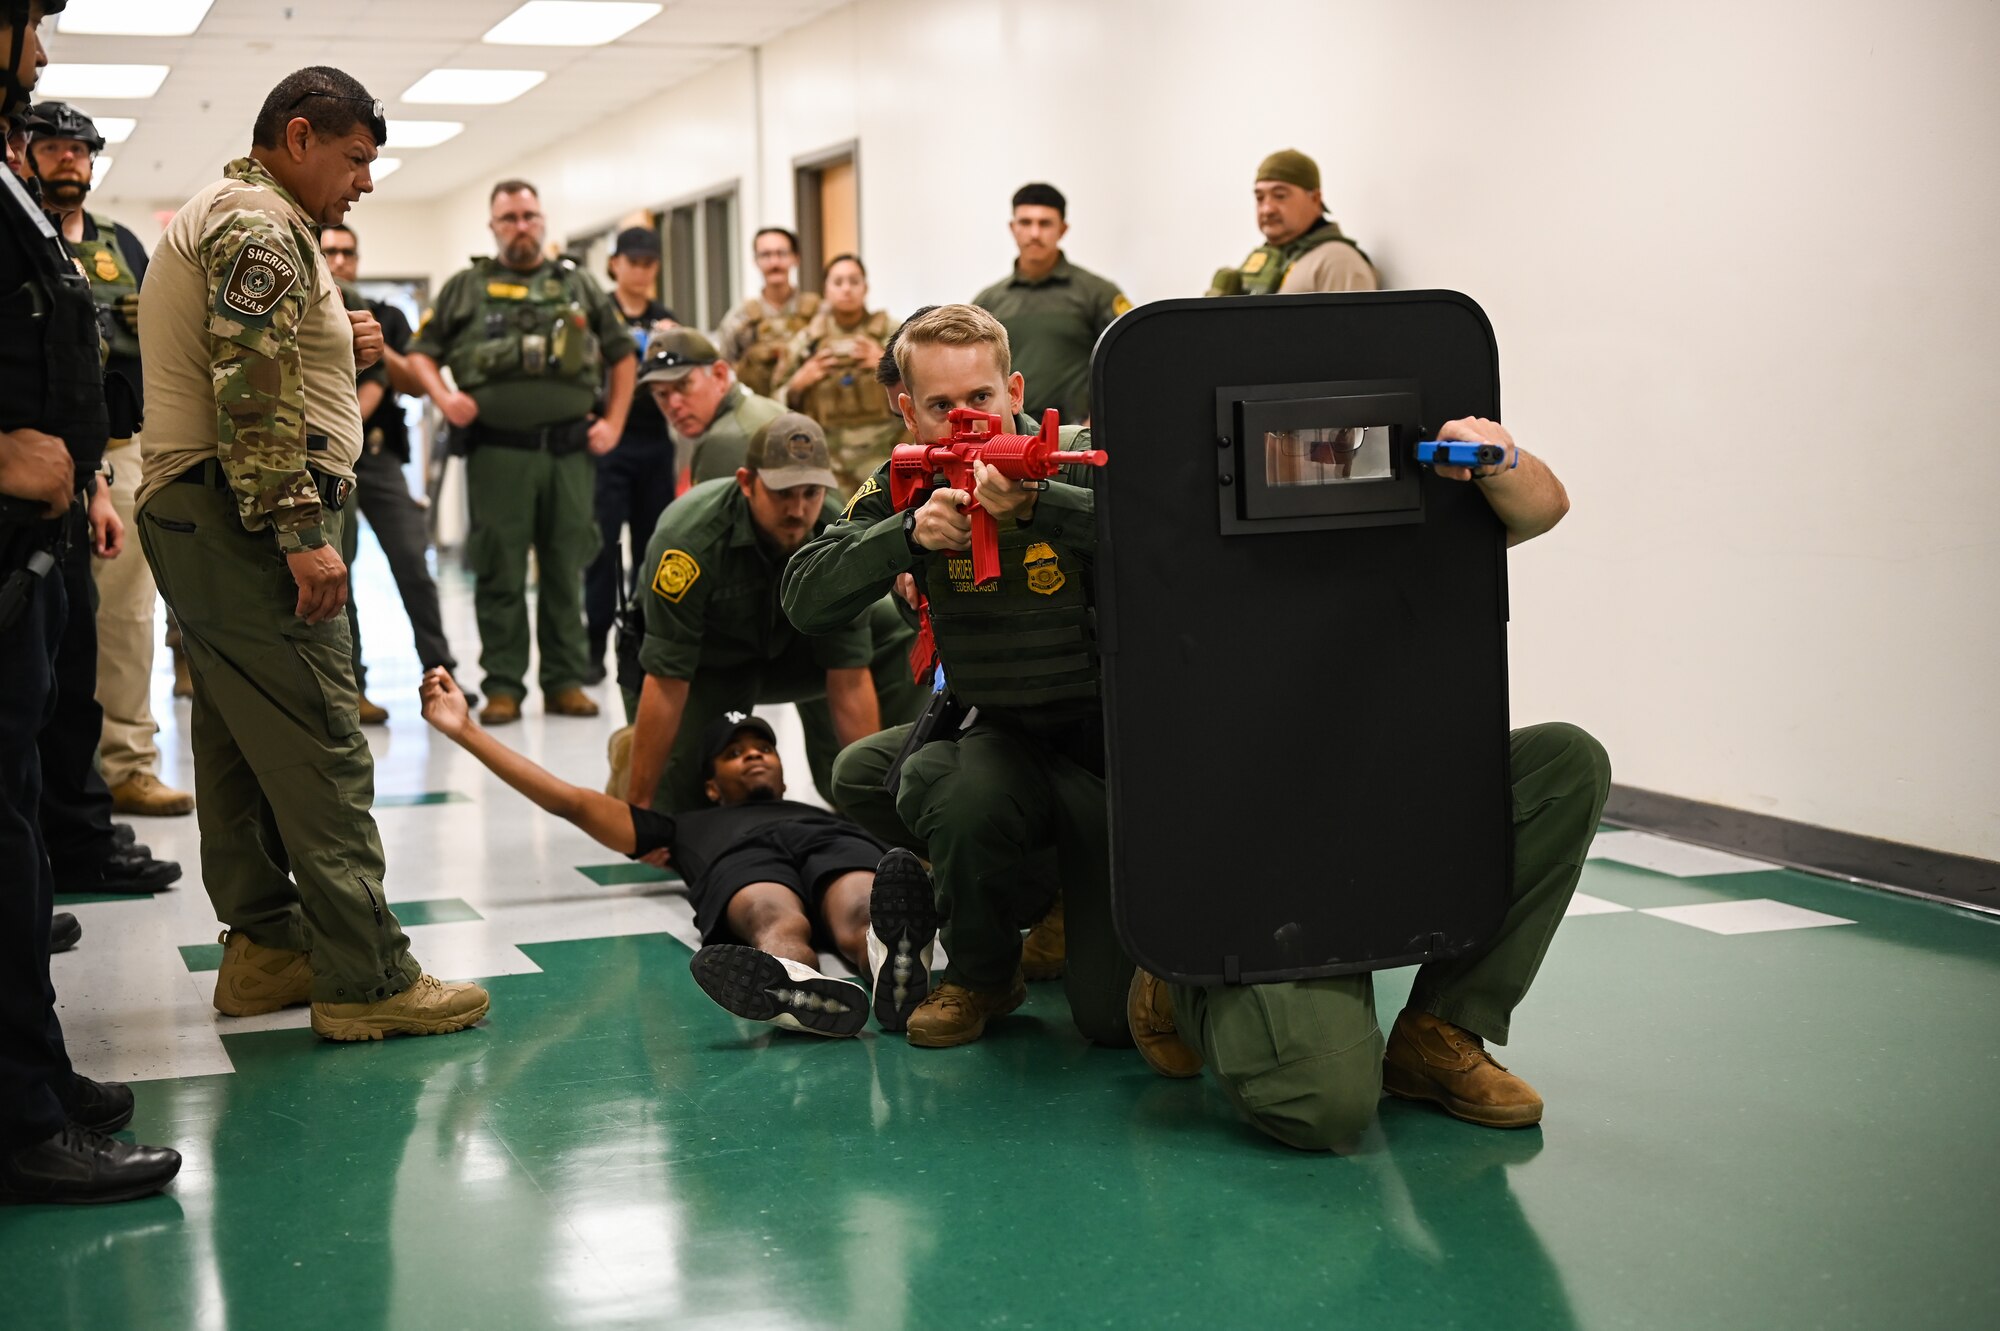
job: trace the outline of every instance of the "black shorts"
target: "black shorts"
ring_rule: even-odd
[[[873,871],[887,848],[857,829],[844,829],[806,823],[780,823],[759,827],[715,859],[698,888],[690,892],[702,943],[739,942],[727,922],[728,904],[739,891],[755,883],[772,882],[787,886],[798,896],[812,926],[815,945],[826,951],[834,950],[820,912],[826,887],[841,874],[858,870]]]

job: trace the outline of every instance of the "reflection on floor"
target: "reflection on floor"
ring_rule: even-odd
[[[974,1047],[919,1051],[890,1036],[823,1042],[737,1022],[707,1003],[686,971],[692,923],[675,881],[627,864],[527,806],[448,745],[431,744],[414,707],[415,667],[377,551],[359,567],[374,694],[395,716],[375,740],[390,887],[425,963],[440,975],[491,977],[493,1017],[468,1035],[348,1047],[316,1042],[299,1013],[232,1022],[208,1008],[216,926],[201,890],[194,820],[143,820],[141,838],[187,865],[188,879],[162,897],[78,903],[86,940],[55,969],[73,1054],[84,1071],[139,1080],[138,1137],[182,1149],[188,1165],[168,1196],[116,1208],[0,1210],[5,1327],[457,1327],[1696,1326],[1961,1326],[1985,1323],[2000,1289],[1986,1231],[2000,1170],[1989,1106],[2000,1092],[2000,922],[1633,833],[1605,833],[1505,1056],[1550,1102],[1542,1130],[1492,1133],[1390,1100],[1355,1157],[1301,1156],[1247,1131],[1211,1083],[1157,1080],[1135,1056],[1081,1045],[1051,985]],[[543,719],[534,698],[508,740],[579,780],[599,781],[612,720]],[[175,704],[158,688],[169,779],[187,784],[186,703]],[[448,620],[471,656],[469,600],[455,575],[447,585]],[[1408,971],[1379,983],[1385,1021],[1408,990]],[[805,770],[793,726],[787,766]]]

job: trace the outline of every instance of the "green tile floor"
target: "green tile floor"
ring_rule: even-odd
[[[1045,986],[980,1044],[958,1051],[916,1051],[891,1036],[824,1042],[735,1021],[709,1004],[687,975],[687,946],[663,934],[526,946],[542,973],[493,979],[494,1016],[468,1036],[345,1048],[285,1030],[225,1038],[236,1074],[142,1083],[137,1136],[178,1146],[189,1160],[171,1195],[118,1208],[0,1211],[8,1326],[573,1327],[1581,1326],[1964,1327],[1990,1325],[2000,1288],[1988,1224],[2000,1185],[1992,1106],[2000,1092],[2000,921],[1781,870],[1689,881],[1593,860],[1581,890],[1631,908],[1761,896],[1852,919],[1852,926],[1724,937],[1634,912],[1568,919],[1504,1055],[1550,1102],[1541,1131],[1492,1133],[1392,1100],[1354,1157],[1301,1156],[1245,1130],[1212,1084],[1157,1080],[1133,1055],[1085,1048],[1067,1026],[1058,986]],[[1385,1014],[1407,992],[1408,971],[1381,983]]]

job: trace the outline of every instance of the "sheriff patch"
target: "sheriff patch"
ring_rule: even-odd
[[[870,475],[849,499],[843,512],[843,520],[850,520],[857,505],[864,499],[881,491],[881,487],[876,477]]]
[[[298,282],[298,270],[291,260],[267,246],[254,242],[245,245],[238,255],[220,294],[219,303],[222,312],[229,315],[257,320],[265,319],[272,309]]]
[[[679,603],[702,574],[696,559],[683,550],[673,549],[664,552],[652,582],[652,589],[670,603]]]
[[[1025,552],[1023,562],[1030,590],[1041,595],[1052,595],[1065,585],[1066,577],[1060,568],[1057,555],[1047,543],[1033,543]]]

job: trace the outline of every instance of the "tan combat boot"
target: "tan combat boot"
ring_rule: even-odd
[[[360,695],[358,705],[358,714],[361,725],[382,725],[387,723],[391,717],[389,711],[369,699],[364,695]]]
[[[486,1015],[490,1005],[489,995],[481,986],[468,982],[446,983],[424,973],[407,990],[375,1003],[311,1003],[311,1027],[317,1035],[333,1041],[379,1040],[391,1034],[430,1035],[454,1033],[474,1025]]]
[[[243,1017],[270,1013],[309,1002],[313,976],[308,953],[263,947],[237,931],[226,931],[217,939],[224,944],[224,956],[217,973],[213,1004],[224,1015]]]
[[[518,722],[521,716],[520,699],[506,695],[497,694],[490,696],[478,715],[481,725],[489,727]]]
[[[168,786],[152,772],[142,771],[110,788],[115,812],[143,816],[181,816],[193,812],[195,802],[192,795]]]
[[[552,696],[545,696],[544,709],[546,714],[576,717],[594,717],[599,715],[599,707],[579,686],[561,690]]]
[[[1011,1013],[1022,1005],[1027,996],[1024,978],[1017,972],[1010,991],[995,993],[974,991],[950,982],[941,983],[909,1016],[906,1029],[909,1045],[927,1048],[945,1048],[963,1045],[978,1040],[983,1034],[989,1019]]]
[[[1405,1099],[1431,1101],[1465,1121],[1496,1128],[1528,1127],[1540,1123],[1544,1103],[1535,1090],[1495,1061],[1475,1035],[1427,1013],[1405,1009],[1397,1018],[1386,1046],[1383,1070],[1383,1087],[1389,1093]]]
[[[614,732],[607,743],[607,756],[610,774],[605,789],[605,793],[621,800],[625,799],[629,779],[630,763],[635,727],[627,725]]]
[[[1026,979],[1033,981],[1056,980],[1063,975],[1066,951],[1065,924],[1062,899],[1059,893],[1048,913],[1028,933],[1023,943],[1021,969]]]
[[[1127,1004],[1128,1024],[1138,1051],[1150,1067],[1160,1075],[1172,1078],[1191,1078],[1199,1075],[1204,1063],[1202,1055],[1179,1037],[1171,995],[1167,984],[1142,968],[1135,971],[1128,993]]]

